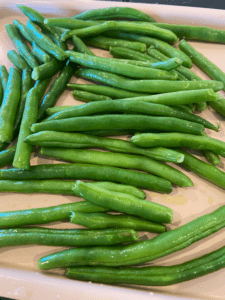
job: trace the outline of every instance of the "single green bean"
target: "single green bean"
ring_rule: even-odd
[[[151,239],[128,245],[109,247],[91,247],[72,249],[67,250],[54,253],[41,258],[38,262],[38,267],[41,269],[49,269],[61,267],[80,266],[85,265],[104,266],[112,266],[114,267],[138,264],[151,261],[158,258],[183,249],[200,240],[216,232],[225,226],[224,214],[225,212],[225,206],[223,206],[213,212],[197,218],[184,225],[177,228],[161,234]]]
[[[222,171],[215,166],[212,165],[208,163],[202,161],[191,154],[185,151],[177,149],[177,150],[185,155],[185,158],[181,165],[190,170],[194,173],[212,183],[224,189],[225,189],[225,172]]]
[[[40,80],[51,77],[51,76],[55,75],[58,71],[64,67],[64,62],[59,61],[56,59],[52,59],[52,60],[39,66],[34,68],[32,74],[32,78],[35,80]]]
[[[154,266],[138,268],[131,267],[122,269],[105,267],[71,267],[67,269],[66,275],[68,278],[85,281],[93,282],[118,284],[132,284],[152,286],[165,286],[187,281],[198,277],[203,276],[221,269],[225,267],[225,247],[222,247],[208,254],[194,259],[178,265],[166,266]]]
[[[74,35],[76,35],[79,37],[89,37],[94,35],[98,35],[105,32],[105,31],[116,30],[120,30],[126,32],[133,33],[137,33],[143,35],[147,35],[161,39],[169,43],[173,44],[178,41],[178,39],[176,35],[171,32],[172,31],[162,29],[153,25],[153,24],[146,22],[142,22],[134,23],[136,22],[116,21],[107,21],[103,23],[102,23],[92,26],[79,29],[76,29],[64,32],[61,37],[61,40],[64,41],[70,38]]]
[[[128,228],[133,229],[139,231],[147,231],[157,233],[161,233],[166,231],[166,226],[162,224],[145,220],[134,216],[128,215],[113,215],[102,213],[98,213],[88,214],[76,212],[71,212],[70,222],[72,223],[82,225],[88,228],[93,229],[119,228]]]
[[[73,98],[80,101],[87,102],[98,101],[102,101],[111,100],[111,98],[107,96],[101,95],[99,95],[92,93],[84,91],[74,90],[73,93]]]
[[[152,189],[152,179],[155,181],[156,176],[141,172],[133,170],[129,170],[122,168],[115,167],[90,164],[81,164],[59,164],[45,165],[31,166],[31,169],[29,171],[25,170],[15,169],[4,169],[0,170],[0,178],[8,180],[22,180],[45,179],[85,179],[101,181],[107,181],[131,185],[137,187],[145,189]],[[188,180],[189,186],[193,185],[189,178]],[[182,181],[182,178],[177,177],[177,181]],[[181,172],[177,171],[177,174],[182,174]],[[161,181],[168,182],[166,179]],[[184,185],[184,181],[182,184]]]
[[[155,23],[156,26],[162,28],[169,30],[170,30],[176,34],[179,38],[183,38],[192,40],[196,40],[210,42],[221,43],[225,43],[225,31],[204,26],[199,26],[183,25],[171,24],[159,23]]]
[[[72,42],[74,46],[74,49],[73,50],[78,52],[81,53],[82,53],[90,55],[95,56],[95,55],[85,44],[80,38],[74,35],[73,37],[72,35]]]
[[[7,53],[7,57],[14,65],[16,67],[21,71],[30,67],[28,65],[27,63],[20,54],[18,54],[15,50],[11,50]]]
[[[46,110],[47,115],[50,116],[63,110],[69,108],[73,107],[73,105],[64,105],[60,106],[57,106],[51,107]]]
[[[214,80],[216,80],[221,81],[224,85],[225,83],[225,75],[223,71],[211,61],[193,47],[187,42],[185,40],[181,40],[179,44],[179,48],[185,53],[190,56],[194,64],[195,64],[202,70],[210,77]]]
[[[221,164],[221,160],[218,154],[217,154],[210,150],[204,150],[202,151],[206,158],[208,162],[216,166],[216,165],[220,165]],[[204,132],[203,135],[206,136],[208,135]]]
[[[180,132],[201,135],[205,127],[201,124],[189,121],[171,117],[167,117],[149,116],[134,114],[132,115],[128,114],[124,115],[114,114],[104,114],[106,115],[101,115],[78,117],[71,118],[58,120],[46,121],[40,123],[36,123],[31,126],[31,132],[36,133],[34,132],[50,130],[65,132],[81,132],[91,130],[102,130],[104,127],[104,130],[121,129],[126,129],[137,131],[149,131],[154,130],[166,132]]]
[[[142,155],[158,160],[162,161],[179,163],[185,158],[173,150],[165,148],[159,147],[146,149],[135,146],[133,143],[124,140],[112,138],[99,137],[85,134],[77,133],[71,133],[51,131],[42,131],[31,135],[27,137],[24,141],[29,143],[35,145],[52,148],[56,147],[61,148],[101,148],[109,150],[114,152],[118,152],[136,154]]]
[[[215,101],[209,101],[208,103],[212,108],[223,116],[225,117],[225,100],[223,97],[222,99]]]
[[[93,93],[98,94],[104,95],[114,99],[118,99],[134,97],[146,95],[147,94],[141,93],[128,91],[107,86],[102,85],[86,84],[82,84],[71,83],[67,84],[67,88],[81,90]],[[50,111],[51,111],[51,109],[47,110]]]
[[[105,212],[109,210],[98,206],[97,206],[85,201],[80,201],[78,202],[68,203],[55,206],[36,208],[31,209],[23,210],[10,211],[0,212],[0,228],[10,228],[30,225],[45,224],[49,223],[54,222],[69,220],[71,212],[77,211],[89,213],[100,212]]]
[[[80,69],[75,73],[79,77],[89,79],[120,88],[124,88],[126,90],[135,91],[140,90],[146,93],[166,93],[178,91],[182,91],[204,89],[212,89],[216,92],[223,89],[223,82],[211,80],[193,81],[188,82],[186,81],[158,80],[136,80],[128,79],[122,76],[108,72],[98,70],[90,69]]]
[[[143,147],[156,147],[160,146],[165,147],[187,147],[192,149],[203,150],[211,150],[216,153],[221,155],[221,156],[225,157],[225,142],[217,139],[206,136],[199,136],[187,134],[173,133],[156,133],[158,134],[150,133],[145,133],[141,134],[138,134],[132,137],[130,141],[138,146]]]
[[[138,66],[121,63],[120,61],[111,60],[108,58],[93,56],[73,51],[66,51],[70,60],[75,63],[79,64],[86,67],[95,68],[101,70],[106,71],[125,76],[133,78],[146,79],[154,79],[173,80],[177,80],[177,75],[169,71],[150,68],[143,68]]]
[[[27,23],[26,28],[31,37],[37,44],[39,46],[48,53],[53,56],[57,59],[61,61],[65,60],[67,57],[64,50],[53,42],[49,37],[43,34],[40,30],[32,21],[28,20]]]
[[[192,186],[193,184],[190,179],[186,178],[186,182],[184,184],[184,180],[180,178],[181,174],[171,167],[166,165],[162,163],[149,158],[136,155],[127,154],[121,153],[116,153],[97,151],[92,150],[70,149],[46,148],[41,148],[41,154],[57,158],[71,161],[76,162],[87,162],[91,164],[119,167],[122,168],[134,169],[146,172],[150,174],[156,175],[157,177],[153,176],[151,183],[149,180],[149,188],[156,190],[161,190],[167,193],[171,192],[172,188],[170,182],[172,182],[182,186]]]
[[[80,106],[74,106],[70,108],[64,110],[48,118],[48,121],[53,120],[64,119],[74,117],[82,116],[95,115],[105,113],[112,113],[116,112],[123,113],[138,113],[146,115],[153,115],[173,117],[187,120],[201,124],[208,128],[218,131],[218,126],[212,124],[206,120],[198,116],[184,112],[172,107],[161,104],[144,102],[138,101],[110,100],[106,100],[99,102],[99,101]],[[97,101],[98,97],[97,95],[96,99]]]
[[[16,149],[16,145],[14,145],[7,149],[0,152],[0,168],[2,168],[11,164],[12,164],[14,157]]]
[[[96,205],[99,205],[105,207],[107,204],[107,208],[121,212],[141,217],[154,222],[161,223],[172,223],[173,215],[173,211],[169,208],[154,202],[146,201],[140,201],[140,199],[130,195],[129,196],[123,193],[110,191],[101,187],[95,185],[91,183],[85,183],[79,180],[75,184],[74,190],[76,194],[77,193],[86,200]]]
[[[71,18],[66,17],[62,18],[56,17],[58,18],[48,18],[44,20],[44,24],[52,26],[55,26],[59,28],[70,29],[78,29],[92,26],[98,24],[99,24],[99,22],[93,21],[88,21],[78,20]]]
[[[61,229],[37,228],[17,228],[15,229],[10,229],[0,230],[0,241],[1,247],[15,246],[26,245],[36,245],[59,246],[75,247],[84,246],[113,245],[127,242],[131,242],[138,241],[139,237],[135,231],[131,229],[126,229],[114,230],[110,229],[104,230],[83,230],[69,229],[65,230]]]
[[[27,63],[32,69],[40,64],[38,62],[37,60],[33,55],[29,47],[25,44],[23,40],[20,36],[18,30],[16,26],[12,24],[6,24],[5,26],[7,34],[8,34],[10,38],[14,43],[20,55],[25,59]]]
[[[26,29],[26,27],[23,23],[18,20],[14,20],[13,23],[17,28],[22,36],[31,44],[33,43],[33,39],[30,36]]]
[[[5,66],[4,65],[0,65],[0,80],[3,88],[4,94],[6,91],[7,87],[8,77],[9,75],[7,70]]]
[[[121,18],[122,19],[132,19],[138,21],[155,22],[153,18],[147,14],[137,9],[129,7],[107,7],[109,8],[105,8],[88,10],[73,17],[73,19],[84,20],[106,20],[115,18],[117,19]]]
[[[40,61],[43,63],[46,63],[50,61],[51,59],[50,55],[49,55],[43,50],[34,42],[32,44],[32,52],[35,57]]]
[[[109,50],[111,46],[112,47],[118,47],[116,46],[122,47],[129,48],[143,53],[146,52],[146,46],[144,43],[138,42],[134,42],[126,40],[123,40],[105,37],[103,36],[97,36],[95,37],[94,37],[83,39],[84,43],[98,48],[105,49]]]
[[[10,70],[7,86],[6,92],[4,96],[0,112],[0,142],[9,142],[12,140],[13,134],[14,123],[16,115],[16,112],[21,95],[21,75],[18,69],[11,67]]]
[[[25,103],[24,110],[21,122],[18,139],[16,150],[13,162],[13,166],[16,168],[28,170],[30,169],[30,158],[32,150],[32,146],[24,142],[24,140],[27,136],[31,134],[30,128],[32,124],[33,124],[38,121],[37,120],[39,99],[38,94],[36,91],[37,87],[34,87],[28,92]]]
[[[53,106],[65,89],[68,83],[76,69],[76,66],[72,63],[68,61],[58,77],[56,79],[51,86],[48,92],[41,103],[39,107],[38,113],[37,120],[39,120],[43,119],[46,114],[46,109],[52,106]]]

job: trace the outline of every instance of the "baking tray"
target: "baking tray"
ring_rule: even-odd
[[[166,287],[145,287],[126,285],[115,286],[82,282],[64,278],[64,270],[48,271],[40,271],[37,267],[37,260],[44,255],[64,249],[63,247],[31,246],[0,248],[0,296],[18,299],[96,299],[100,300],[119,299],[182,299],[186,298],[199,299],[225,299],[224,277],[225,273],[224,269],[195,280]],[[72,16],[77,13],[89,9],[113,6],[131,6],[142,10],[150,14],[156,21],[163,22],[209,26],[225,30],[225,11],[220,10],[173,6],[152,4],[94,1],[49,1],[22,1],[16,2],[32,7],[47,16]],[[171,207],[174,211],[174,220],[171,229],[186,223],[204,214],[209,213],[224,204],[224,190],[198,177],[190,172],[183,170],[193,181],[195,185],[190,188],[182,188],[174,187],[171,195],[164,195],[146,191],[148,199]],[[78,200],[74,197],[59,195],[35,194],[24,194],[2,193],[0,197],[0,211],[34,208],[61,204]],[[219,232],[185,249],[154,261],[155,264],[165,265],[176,264],[201,256],[224,245],[225,230],[220,230]],[[11,23],[15,18],[25,23],[27,18],[22,15],[13,1],[1,1],[0,20],[0,34],[1,38],[0,53],[0,64],[4,64],[8,69],[11,65],[6,56],[8,50],[15,48],[5,31],[5,23]],[[203,53],[225,72],[225,45],[195,42],[191,42],[194,47]],[[224,119],[210,108],[205,112],[199,114],[213,122],[221,121],[221,131],[216,133],[206,130],[209,135],[225,141],[224,127]],[[58,101],[57,105],[79,104],[72,97],[71,91],[65,91]],[[32,164],[55,163],[53,160],[36,155],[32,159]],[[71,224],[64,222],[51,224],[48,227],[57,228],[74,228]],[[204,79],[209,78],[196,67],[192,70]],[[106,51],[93,49],[98,55],[109,56]],[[74,77],[71,82],[86,82]],[[221,167],[224,171],[225,162],[223,158]],[[150,234],[149,238],[155,236]]]

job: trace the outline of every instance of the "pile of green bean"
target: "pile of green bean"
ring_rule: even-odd
[[[139,10],[127,7],[112,7],[87,11],[70,18],[46,18],[35,10],[23,5],[17,6],[28,19],[26,25],[16,19],[12,24],[6,24],[6,32],[17,50],[8,51],[7,56],[14,66],[8,72],[4,65],[0,66],[0,176],[0,192],[61,194],[86,200],[44,208],[0,212],[0,246],[40,245],[72,247],[66,250],[54,253],[38,259],[38,267],[42,269],[67,268],[66,277],[105,283],[123,283],[145,285],[168,285],[192,279],[225,267],[224,247],[206,255],[185,263],[168,267],[158,266],[134,268],[136,264],[145,263],[183,249],[225,227],[224,215],[225,206],[172,230],[168,230],[167,225],[173,222],[173,209],[148,200],[143,189],[168,194],[177,186],[191,188],[194,184],[187,175],[167,163],[174,163],[188,169],[225,190],[225,172],[216,166],[221,164],[221,157],[225,157],[225,142],[208,136],[204,129],[219,132],[219,124],[213,124],[193,112],[206,109],[208,105],[225,117],[225,101],[219,91],[225,89],[225,73],[207,59],[184,40],[178,41],[182,37],[210,42],[225,43],[225,31],[199,27],[161,24]],[[67,106],[54,106],[66,88],[73,91],[73,98],[86,103]],[[86,229],[53,229],[35,226],[66,220],[73,224],[82,225]],[[40,156],[56,158],[60,163],[53,164],[31,165],[31,153]],[[190,70],[193,63],[203,70],[212,80],[203,80]],[[137,230],[157,233],[156,238],[140,241]],[[183,148],[201,150],[208,162],[199,159]],[[111,57],[98,57],[89,46],[106,50]],[[74,76],[99,83],[83,84],[70,82]],[[115,137],[133,135],[129,140]],[[179,41],[179,49],[173,46]]]

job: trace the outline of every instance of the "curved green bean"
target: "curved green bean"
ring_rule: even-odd
[[[76,162],[86,162],[91,164],[111,166],[118,167],[122,168],[135,169],[156,175],[157,177],[153,176],[151,183],[149,180],[149,187],[154,190],[163,191],[167,193],[171,192],[172,188],[170,182],[172,182],[182,186],[192,186],[193,184],[190,179],[186,178],[186,182],[184,184],[183,178],[181,181],[181,174],[171,167],[166,165],[162,163],[149,158],[137,155],[133,155],[121,153],[116,153],[97,151],[92,150],[72,149],[45,148],[44,148],[41,149],[41,154],[57,158],[71,161]]]
[[[0,243],[1,247],[15,246],[26,245],[36,245],[59,246],[75,247],[84,246],[111,245],[119,244],[122,243],[138,241],[139,237],[135,231],[131,229],[124,229],[116,230],[118,229],[92,230],[60,229],[38,228],[18,228],[14,229],[10,229],[0,230]]]
[[[78,52],[81,53],[87,54],[90,55],[95,56],[95,55],[86,45],[80,38],[75,35],[73,36],[72,37],[72,42],[74,46],[74,49],[73,50]]]
[[[0,112],[0,142],[11,142],[13,135],[14,122],[16,117],[16,113],[18,105],[21,95],[21,75],[18,69],[11,67],[10,70],[7,86],[6,92],[5,92]]]
[[[144,133],[142,134],[138,134],[132,137],[130,141],[140,147],[161,147],[159,146],[166,147],[187,147],[192,149],[203,150],[211,150],[216,153],[221,155],[221,156],[225,157],[225,142],[217,139],[206,136],[199,136],[186,134],[174,133],[156,133],[158,134],[150,133]]]
[[[208,254],[194,259],[181,264],[169,266],[154,266],[138,268],[131,267],[122,269],[105,267],[71,267],[67,269],[66,275],[68,278],[85,281],[93,282],[118,284],[132,284],[152,286],[165,286],[187,281],[196,278],[203,276],[221,269],[225,267],[225,247],[222,247]]]
[[[162,233],[166,231],[165,225],[158,223],[145,220],[134,216],[128,215],[113,215],[102,213],[95,213],[91,214],[76,212],[72,212],[70,218],[70,222],[76,224],[82,225],[91,229],[95,229],[118,228],[128,228],[133,229],[139,231],[147,231],[157,233]]]
[[[51,269],[61,267],[80,266],[84,265],[105,266],[113,266],[115,267],[120,266],[133,265],[151,261],[158,258],[183,249],[200,240],[216,232],[225,226],[225,221],[223,217],[225,212],[225,206],[223,206],[213,212],[197,218],[182,226],[159,235],[150,240],[141,241],[141,242],[128,245],[109,247],[91,247],[71,249],[47,255],[38,260],[38,267],[41,269]]]
[[[131,100],[132,101],[116,100],[107,100],[99,102],[99,101],[80,106],[74,106],[57,113],[58,114],[53,115],[48,118],[48,121],[52,120],[56,120],[69,118],[73,117],[93,115],[97,114],[118,112],[122,113],[138,113],[146,115],[153,115],[173,117],[187,120],[201,124],[208,128],[218,131],[218,126],[212,124],[206,120],[200,117],[180,110],[172,107],[161,104],[144,102]],[[99,99],[97,95],[96,100]]]
[[[153,18],[147,14],[137,9],[129,7],[109,7],[107,8],[95,9],[86,11],[73,17],[74,19],[83,20],[106,20],[115,18],[117,19],[121,18],[122,19],[126,18],[131,19],[138,21],[155,22]]]
[[[93,56],[73,51],[66,51],[69,59],[73,62],[79,64],[83,66],[110,72],[129,77],[133,78],[146,79],[177,80],[177,75],[169,71],[150,68],[143,68],[138,66],[121,63],[120,61],[111,60],[108,58]]]
[[[223,89],[223,83],[219,81],[210,80],[194,81],[183,81],[161,80],[136,80],[128,79],[122,76],[108,72],[98,70],[90,69],[80,69],[76,72],[76,76],[96,81],[107,84],[114,87],[123,88],[126,90],[135,91],[140,90],[146,93],[167,93],[171,92],[192,90],[205,89],[212,89],[216,92]]]
[[[80,101],[87,102],[98,101],[102,101],[111,100],[111,98],[107,96],[103,95],[99,95],[92,93],[84,91],[77,90],[73,90],[73,98]]]
[[[98,206],[97,206],[85,201],[80,201],[78,202],[68,203],[55,206],[46,207],[21,210],[10,211],[0,212],[0,228],[11,228],[30,225],[45,224],[49,223],[54,222],[69,220],[71,212],[77,211],[89,213],[105,212],[109,210]]]
[[[128,141],[112,138],[108,138],[78,133],[71,133],[51,131],[41,131],[27,137],[24,141],[29,143],[35,145],[52,148],[56,147],[61,148],[101,148],[116,152],[129,153],[142,155],[158,160],[162,161],[179,163],[185,158],[173,150],[165,148],[159,147],[146,149],[138,147]]]

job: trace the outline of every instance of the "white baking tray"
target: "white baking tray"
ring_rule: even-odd
[[[224,281],[225,271],[221,270],[198,279],[165,287],[117,286],[88,283],[65,279],[64,270],[48,271],[40,271],[37,267],[37,260],[44,255],[64,249],[64,247],[30,246],[0,248],[0,296],[8,297],[16,299],[91,299],[95,300],[124,299],[175,299],[179,298],[208,299],[225,299],[225,292]],[[142,10],[150,14],[156,21],[163,22],[202,25],[206,25],[216,28],[225,29],[225,11],[219,10],[185,7],[151,4],[108,2],[59,0],[55,1],[19,1],[18,3],[30,6],[47,16],[72,16],[77,13],[89,9],[112,6],[131,6]],[[196,176],[190,172],[184,170],[196,185],[190,188],[173,188],[173,192],[169,195],[163,195],[147,191],[148,199],[171,207],[174,211],[174,220],[170,228],[174,228],[190,221],[195,218],[212,211],[224,204],[224,190]],[[48,206],[66,203],[77,200],[71,196],[39,194],[26,195],[20,194],[2,193],[0,197],[0,211],[14,210]],[[186,249],[154,261],[158,264],[163,265],[177,264],[208,253],[224,245],[225,231],[221,231],[194,244]],[[8,50],[15,48],[5,31],[5,23],[12,23],[13,19],[18,19],[25,22],[27,18],[22,15],[13,0],[0,1],[1,8],[0,13],[0,35],[1,39],[0,50],[0,64],[6,65],[8,69],[11,65],[6,56]],[[225,71],[225,45],[212,44],[208,43],[190,42],[195,47]],[[224,119],[209,108],[202,116],[215,123],[219,120],[221,124],[221,130],[218,134],[207,130],[208,135],[225,141],[224,127]],[[70,91],[65,91],[56,105],[78,104],[79,102],[74,101]],[[36,155],[32,160],[32,164],[51,163],[55,162]],[[73,228],[69,223],[60,223],[50,224],[49,227],[60,228]],[[209,79],[197,67],[193,67],[194,71],[204,79]],[[98,55],[108,56],[107,52],[97,50]],[[223,160],[221,167],[224,171],[225,160]],[[73,82],[78,81],[74,77]]]

